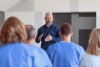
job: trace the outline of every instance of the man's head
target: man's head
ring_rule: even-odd
[[[31,44],[33,44],[33,40],[34,40],[36,35],[36,31],[34,27],[31,25],[25,25],[27,34],[27,43],[28,41],[32,41]]]
[[[46,22],[47,25],[50,25],[53,21],[53,14],[50,12],[48,12],[45,14],[45,18],[44,18]]]
[[[60,34],[61,38],[63,36],[70,36],[71,37],[73,33],[72,32],[72,28],[70,24],[69,23],[65,23],[61,25],[60,30]]]

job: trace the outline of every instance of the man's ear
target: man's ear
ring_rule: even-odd
[[[73,32],[71,32],[71,36],[73,36]]]
[[[34,40],[36,38],[36,34],[34,34],[33,37]]]

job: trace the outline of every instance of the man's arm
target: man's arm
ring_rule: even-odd
[[[84,51],[83,47],[79,46],[81,47],[77,48],[76,53],[76,55],[74,59],[75,59],[75,65],[73,66],[77,65],[75,66],[79,66],[83,55],[85,54],[85,49]]]
[[[39,43],[40,42],[39,38],[40,34],[41,34],[40,29],[38,29],[37,34],[35,41],[37,43]]]
[[[45,66],[50,67],[52,67],[52,64],[46,52],[43,50],[42,54],[43,53],[42,55],[44,59],[45,60],[47,65]]]
[[[60,28],[58,26],[56,30],[57,32],[56,33],[56,37],[52,37],[52,41],[57,42],[61,41],[61,38],[59,34],[60,30]]]

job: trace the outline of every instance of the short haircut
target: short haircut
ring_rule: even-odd
[[[70,24],[69,23],[66,23],[62,24],[60,28],[60,33],[61,31],[62,35],[66,35],[67,36],[72,32],[72,28]]]
[[[25,42],[27,38],[27,36],[25,26],[18,18],[14,17],[9,17],[5,22],[2,27],[0,31],[0,42],[3,44],[11,43],[20,42]]]
[[[33,37],[36,33],[36,32],[35,28],[31,25],[25,25],[26,27],[27,36],[27,40],[32,39],[30,38],[34,38]]]
[[[100,29],[95,29],[97,28],[93,29],[93,30],[90,35],[88,48],[87,49],[87,53],[94,55],[99,55],[98,50],[99,47],[100,49]]]
[[[47,12],[45,15],[45,16],[48,15],[53,15],[52,12]]]

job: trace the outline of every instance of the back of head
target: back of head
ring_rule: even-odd
[[[9,17],[5,22],[1,29],[0,34],[0,40],[2,44],[13,43],[18,42],[22,42],[26,41],[27,38],[25,26],[18,18],[14,17]]]
[[[67,36],[72,32],[72,28],[70,24],[69,23],[65,23],[61,25],[60,30],[61,34]]]
[[[98,50],[99,47],[100,49],[100,29],[93,29],[93,30],[90,35],[88,48],[87,49],[87,53],[94,55],[99,55]]]
[[[27,35],[27,37],[28,35],[27,40],[35,38],[36,31],[34,27],[31,25],[26,25],[26,29]]]

